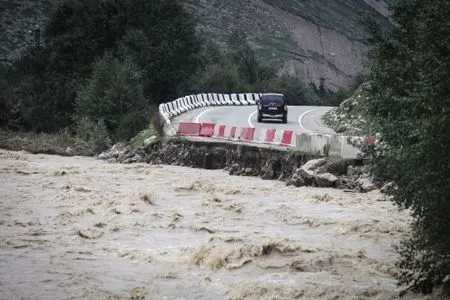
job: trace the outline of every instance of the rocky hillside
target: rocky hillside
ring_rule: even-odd
[[[202,0],[183,0],[190,11],[197,16],[201,30],[221,40],[236,28],[246,31],[255,48],[265,60],[278,61],[283,61],[281,66],[282,70],[298,75],[306,80],[319,86],[323,77],[325,88],[333,89],[349,84],[354,77],[362,72],[366,56],[367,46],[364,41],[365,33],[360,23],[360,12],[369,14],[384,27],[389,27],[387,5],[385,1],[376,0]]]
[[[238,28],[246,32],[252,44],[263,60],[280,63],[280,70],[295,74],[318,86],[323,83],[325,88],[334,89],[347,84],[363,70],[367,47],[364,42],[365,31],[359,23],[359,13],[364,12],[374,17],[383,26],[389,26],[386,2],[381,0],[210,0],[181,0],[199,23],[199,30],[219,42],[223,42],[227,35]],[[51,11],[62,0],[2,0],[0,4],[0,62],[9,63],[37,40],[39,29]]]

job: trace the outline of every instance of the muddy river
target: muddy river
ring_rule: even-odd
[[[393,276],[396,272],[394,247],[407,233],[408,214],[399,211],[377,191],[363,194],[332,189],[305,187],[301,188],[289,187],[279,181],[265,181],[258,178],[230,176],[223,170],[203,170],[172,166],[137,164],[112,164],[91,158],[50,156],[0,150],[0,299],[318,299],[397,299],[399,289]],[[407,299],[422,297],[413,295]]]

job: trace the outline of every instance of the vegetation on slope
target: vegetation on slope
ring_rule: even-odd
[[[359,86],[350,97],[346,99],[337,107],[327,112],[323,117],[324,122],[337,133],[352,136],[361,136],[373,134],[371,123],[367,111],[367,102],[370,101],[370,96],[368,92],[369,86],[369,82],[365,82]]]
[[[450,207],[449,203],[450,191],[450,153],[447,148],[450,143],[450,24],[448,17],[450,13],[450,1],[440,1],[396,0],[392,6],[393,18],[396,23],[395,29],[389,36],[385,36],[379,31],[374,31],[371,72],[370,77],[371,84],[369,92],[373,97],[368,103],[368,115],[375,121],[373,130],[381,135],[380,145],[389,145],[378,152],[376,147],[368,155],[374,174],[381,178],[395,182],[398,188],[393,191],[393,201],[403,208],[410,208],[415,219],[412,225],[413,235],[403,243],[399,250],[401,257],[399,265],[404,271],[399,275],[400,283],[408,285],[415,291],[430,292],[450,275],[450,241],[448,237],[450,228]]]
[[[187,81],[200,65],[199,57],[200,41],[195,30],[195,24],[177,1],[173,0],[148,1],[140,0],[121,1],[67,0],[62,3],[49,20],[45,28],[46,39],[44,45],[31,48],[12,68],[7,68],[0,82],[3,91],[0,96],[0,102],[5,111],[1,119],[3,127],[14,129],[21,128],[38,132],[54,133],[64,130],[83,136],[89,136],[79,131],[83,128],[90,131],[103,128],[112,141],[126,140],[132,137],[140,130],[148,125],[152,111],[156,105],[165,100],[170,100],[177,96],[178,89]],[[106,148],[108,139],[103,139]]]
[[[400,257],[398,264],[402,271],[398,275],[399,283],[416,292],[430,293],[443,286],[441,292],[448,297],[450,293],[450,241],[449,237],[450,219],[450,153],[448,149],[450,142],[450,25],[448,18],[450,11],[450,1],[433,1],[429,2],[406,0],[394,0],[392,4],[392,16],[396,25],[390,34],[383,33],[377,26],[372,26],[371,72],[367,83],[350,99],[343,102],[336,115],[329,115],[327,119],[336,125],[349,124],[354,133],[367,134],[377,134],[377,143],[363,149],[366,161],[372,173],[378,178],[387,182],[393,182],[396,186],[389,191],[393,200],[400,208],[409,209],[413,215],[412,235],[402,243],[398,250]]]

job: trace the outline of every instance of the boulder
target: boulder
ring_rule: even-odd
[[[152,151],[153,148],[156,147],[157,144],[160,143],[161,139],[157,136],[152,136],[144,140],[142,148],[145,150],[143,151]]]
[[[395,186],[393,182],[388,182],[390,183],[386,183],[382,188],[381,186],[380,192],[383,193],[387,194],[392,192],[395,188]]]
[[[311,185],[314,181],[315,170],[327,162],[324,158],[319,158],[321,159],[316,159],[310,160],[298,169],[297,168],[296,173],[300,174],[306,184],[307,185]]]
[[[324,158],[318,158],[320,159],[316,159],[310,160],[304,164],[301,168],[301,169],[310,170],[315,170],[321,166],[326,163],[326,159]]]
[[[320,174],[314,175],[314,181],[318,187],[330,187],[334,185],[338,179],[339,178],[330,173],[322,173],[324,174]]]
[[[334,159],[329,161],[324,165],[326,168],[321,167],[321,169],[324,169],[324,172],[328,172],[334,175],[338,176],[347,175],[348,171],[349,162],[345,159]]]
[[[362,173],[362,171],[360,167],[350,166],[348,166],[347,171],[348,176],[354,176],[361,175]]]
[[[372,182],[369,178],[361,178],[357,180],[356,183],[361,192],[369,192],[376,189],[377,187]]]
[[[300,174],[296,173],[295,172],[289,180],[288,179],[287,185],[291,185],[297,187],[305,186],[305,182],[303,178],[302,178]]]
[[[98,159],[106,160],[115,159],[119,158],[119,157],[123,156],[127,149],[127,148],[124,144],[120,143],[114,145],[113,146],[110,150],[102,152],[102,153],[98,155]]]

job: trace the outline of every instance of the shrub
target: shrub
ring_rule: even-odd
[[[120,123],[115,133],[116,140],[127,141],[136,135],[137,133],[148,125],[149,121],[149,115],[148,117],[149,112],[147,110],[143,111],[132,111],[122,116]]]
[[[81,147],[90,149],[89,153],[95,154],[100,152],[108,148],[112,143],[107,130],[105,124],[103,120],[99,120],[95,122],[91,120],[87,117],[81,117],[76,123],[76,136],[87,144]]]

